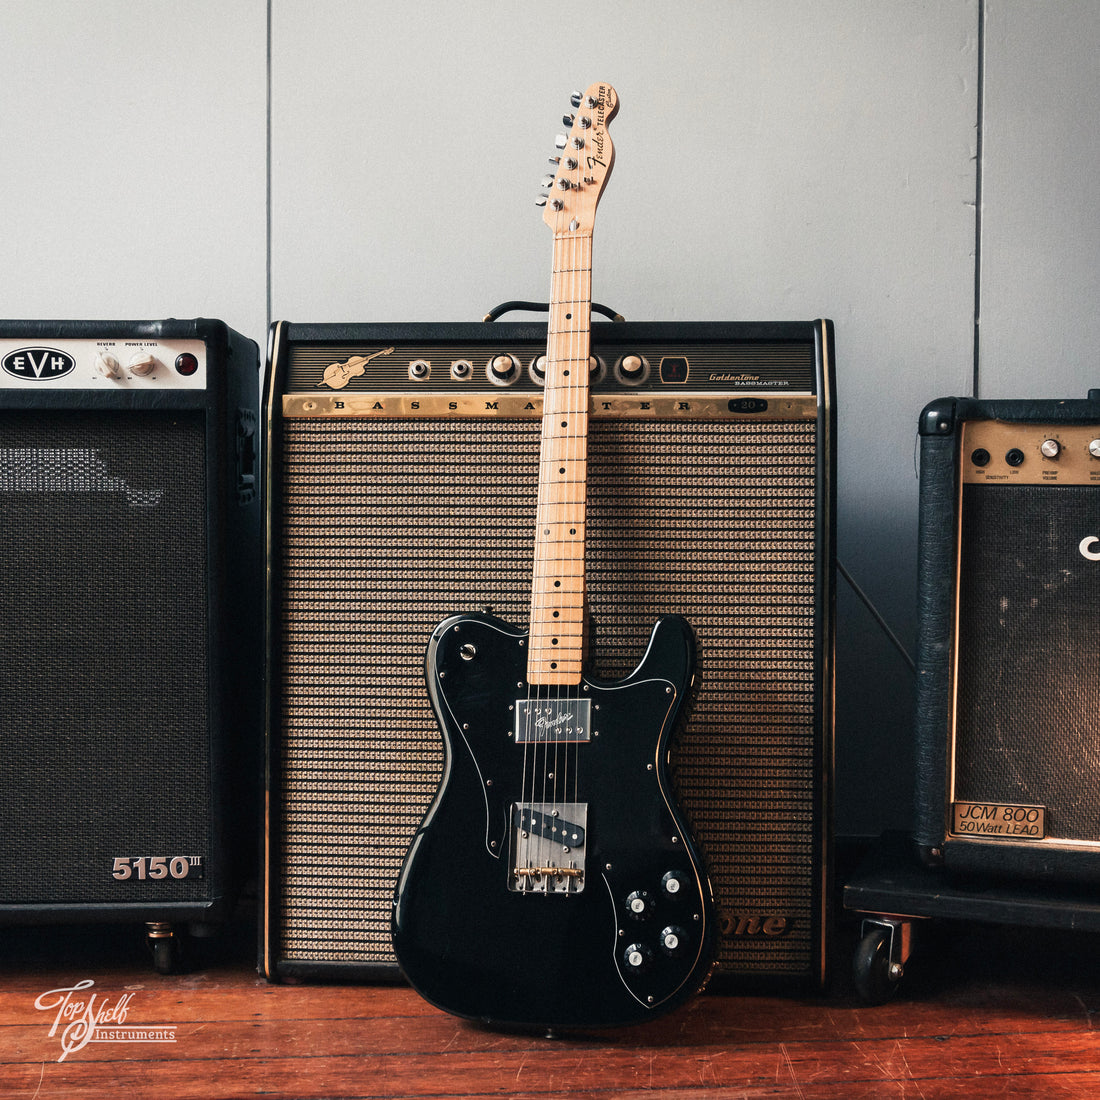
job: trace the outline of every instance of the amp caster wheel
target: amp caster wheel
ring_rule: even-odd
[[[896,994],[911,948],[911,927],[910,922],[884,919],[864,920],[861,940],[856,950],[853,962],[853,980],[857,993],[864,1002],[871,1005],[884,1004]]]
[[[168,975],[178,972],[181,968],[183,953],[181,939],[169,922],[148,922],[147,927],[147,939],[152,955],[154,968],[159,974]]]

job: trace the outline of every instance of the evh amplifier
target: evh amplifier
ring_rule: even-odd
[[[1091,391],[1087,400],[983,401],[954,397],[931,403],[921,414],[919,585],[917,841],[925,861],[962,873],[1025,878],[1100,880],[1100,674],[1096,628],[1100,613],[1100,391]]]
[[[545,324],[276,325],[272,327],[265,401],[269,498],[267,879],[262,968],[272,978],[371,980],[398,976],[389,934],[393,892],[406,848],[439,784],[445,760],[424,684],[424,655],[434,627],[454,611],[486,610],[525,628],[532,574]],[[740,978],[821,980],[827,919],[832,749],[834,430],[831,323],[597,323],[592,328],[587,514],[587,578],[591,617],[590,661],[598,676],[620,678],[639,662],[657,614],[681,613],[695,628],[699,651],[698,694],[672,761],[680,796],[708,864],[722,919],[721,971]]]
[[[259,359],[257,346],[214,320],[138,322],[0,321],[0,665],[0,922],[155,921],[159,945],[166,943],[164,924],[179,921],[201,925],[221,921],[242,869],[232,856],[235,840],[255,852],[255,830],[229,810],[246,808],[250,766],[259,775],[260,616]]]

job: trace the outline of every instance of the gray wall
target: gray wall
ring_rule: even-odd
[[[597,220],[594,295],[632,319],[807,319],[825,315],[836,321],[839,399],[839,551],[842,562],[911,650],[915,625],[916,416],[928,399],[978,388],[983,396],[1081,396],[1094,383],[1100,243],[1097,207],[1100,5],[1071,0],[714,0],[689,4],[603,0],[587,19],[560,7],[488,0],[408,5],[333,0],[9,1],[0,6],[0,156],[3,160],[0,314],[11,317],[219,316],[263,344],[268,320],[473,320],[501,299],[547,296],[550,238],[532,201],[571,89],[599,79],[614,83],[623,105],[611,129],[619,160]],[[843,834],[870,834],[909,823],[912,675],[871,617],[842,582],[838,662],[838,825]]]

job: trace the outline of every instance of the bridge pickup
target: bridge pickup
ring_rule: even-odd
[[[591,700],[584,698],[567,698],[569,699],[517,700],[515,708],[515,742],[520,743],[572,743],[589,741],[591,728]]]
[[[518,831],[558,842],[567,850],[583,848],[585,840],[585,829],[583,824],[567,820],[560,815],[560,811],[545,812],[535,808],[530,804],[516,804],[513,808],[514,824]]]

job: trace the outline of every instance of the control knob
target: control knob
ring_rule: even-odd
[[[113,355],[107,352],[99,352],[96,356],[94,366],[97,373],[103,377],[110,379],[115,379],[120,377],[121,373],[120,365],[118,359]]]
[[[130,360],[128,366],[130,371],[135,375],[144,377],[150,375],[159,363],[155,356],[147,352],[141,353],[136,353]]]
[[[644,381],[648,371],[648,365],[644,359],[637,355],[626,355],[617,363],[616,372],[620,381],[627,385],[637,385]]]
[[[1089,454],[1095,458],[1100,458],[1100,438],[1090,440],[1088,447]]]
[[[1059,455],[1061,448],[1059,443],[1056,439],[1048,438],[1043,441],[1040,447],[1040,450],[1043,456],[1049,458],[1055,458]]]
[[[687,940],[682,929],[673,925],[665,927],[661,932],[659,940],[662,951],[666,954],[674,957],[682,954],[686,948]]]
[[[502,354],[494,357],[490,360],[488,365],[490,380],[497,384],[508,384],[515,380],[518,373],[518,363],[511,355]]]
[[[672,896],[678,895],[687,887],[687,881],[685,876],[679,871],[670,871],[665,874],[662,879],[662,886],[666,894]]]
[[[642,920],[649,916],[653,909],[653,901],[648,892],[644,890],[638,890],[631,893],[626,900],[626,909],[629,916],[636,920]]]

